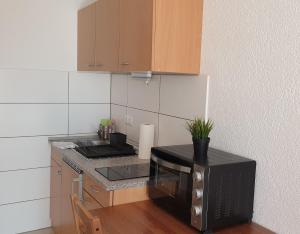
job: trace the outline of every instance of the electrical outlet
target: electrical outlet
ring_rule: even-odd
[[[133,126],[133,121],[134,123],[133,118],[133,117],[128,115],[126,117],[126,124],[130,126]]]

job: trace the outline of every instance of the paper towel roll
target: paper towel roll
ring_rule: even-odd
[[[152,124],[141,124],[140,127],[139,146],[139,158],[142,159],[150,159],[151,153],[151,147],[153,147],[154,143],[154,125]]]

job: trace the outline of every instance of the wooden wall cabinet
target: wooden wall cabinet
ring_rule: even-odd
[[[100,0],[82,9],[78,13],[78,70],[83,71],[117,71],[118,69],[119,34],[119,0]]]
[[[203,0],[99,0],[98,2],[79,11],[78,17],[78,70],[86,70],[120,72],[141,72],[150,71],[158,73],[199,74],[200,70],[201,40],[202,26]],[[94,8],[94,11],[90,10],[90,14],[95,13],[95,17],[92,16],[88,18],[96,21],[91,23],[94,27],[95,41],[79,38],[84,38],[83,33],[90,26],[85,26],[88,22],[84,16],[90,7]],[[84,56],[86,56],[85,47],[92,48],[94,45],[95,55],[93,66],[87,67],[82,65]],[[88,43],[92,43],[91,47],[81,44],[86,41]],[[85,35],[93,34],[89,32]]]
[[[119,68],[120,72],[143,71],[151,71],[152,42],[153,26],[153,9],[154,1],[150,0],[120,0],[120,38],[119,61]]]
[[[91,71],[95,69],[95,23],[96,11],[95,4],[93,4],[83,9],[78,12],[78,33],[77,44],[78,42],[77,56],[78,70],[89,71]]]
[[[95,56],[95,69],[101,71],[117,71],[118,69],[119,38],[119,0],[100,0],[96,2],[96,23]]]

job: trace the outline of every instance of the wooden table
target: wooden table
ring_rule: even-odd
[[[98,216],[100,219],[104,233],[107,234],[172,234],[178,233],[187,234],[195,234],[200,232],[183,223],[157,206],[151,201],[144,201],[123,205],[104,208],[92,211],[93,215]],[[245,224],[225,229],[219,230],[213,233],[222,234],[271,234],[274,233],[259,225],[253,223],[251,224]]]

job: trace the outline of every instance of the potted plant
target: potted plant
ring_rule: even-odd
[[[211,131],[213,128],[213,122],[210,120],[206,121],[200,118],[194,118],[196,119],[187,122],[187,127],[192,136],[193,143],[194,149],[194,161],[199,162],[205,162],[207,159],[207,153],[210,140],[209,135]]]

